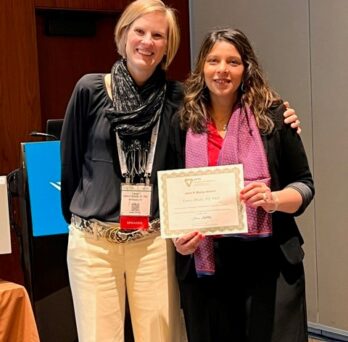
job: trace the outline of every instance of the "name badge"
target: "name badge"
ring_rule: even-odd
[[[132,230],[139,229],[147,230],[149,227],[149,219],[151,212],[151,206],[152,186],[144,184],[135,184],[121,183],[121,196],[120,219],[120,228],[125,230],[130,229]]]

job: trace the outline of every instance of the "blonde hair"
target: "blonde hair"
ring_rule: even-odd
[[[177,52],[180,41],[180,32],[174,8],[166,6],[161,0],[136,0],[127,6],[117,23],[114,31],[115,41],[118,52],[122,57],[126,58],[126,43],[128,31],[129,28],[135,20],[144,15],[154,12],[160,12],[166,15],[168,23],[167,49],[166,54],[161,64],[162,69],[166,70],[173,60]]]

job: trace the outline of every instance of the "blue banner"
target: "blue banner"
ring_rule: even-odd
[[[46,142],[39,142],[23,143],[22,146],[24,154],[25,170],[26,168],[29,190],[29,195],[33,236],[43,236],[68,233],[68,226],[63,217],[61,208],[60,193],[61,162],[60,161],[60,141],[48,141]]]

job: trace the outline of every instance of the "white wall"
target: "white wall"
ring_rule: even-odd
[[[11,239],[10,230],[9,213],[8,198],[7,183],[6,176],[0,176],[0,254],[7,254],[11,253]]]
[[[325,325],[348,330],[348,274],[347,270],[348,258],[348,221],[347,198],[348,188],[347,184],[348,170],[348,117],[347,113],[348,81],[348,0],[310,0],[311,68],[312,90],[314,158],[314,168],[316,176],[316,186],[318,194],[316,198],[316,222],[319,300],[319,322]]]

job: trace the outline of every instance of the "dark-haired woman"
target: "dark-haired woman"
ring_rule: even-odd
[[[239,30],[223,29],[210,32],[203,41],[196,66],[185,86],[184,106],[179,116],[173,120],[173,134],[170,139],[172,148],[179,161],[174,167],[201,167],[239,163],[243,164],[245,185],[239,196],[246,206],[248,227],[248,233],[224,237],[205,237],[199,232],[187,234],[174,240],[177,252],[177,271],[189,342],[307,342],[307,326],[305,296],[305,283],[303,265],[302,237],[295,222],[295,216],[301,215],[314,197],[314,186],[305,151],[299,135],[283,122],[284,105],[278,94],[269,87],[262,72],[254,52],[246,36]]]

